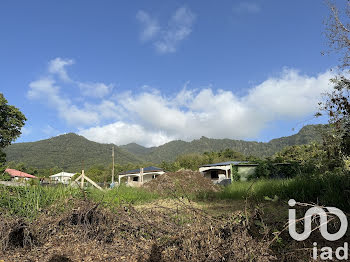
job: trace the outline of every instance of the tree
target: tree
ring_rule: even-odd
[[[333,132],[325,136],[324,143],[330,157],[341,159],[350,156],[350,141],[349,137],[350,127],[350,81],[348,78],[350,71],[350,1],[348,0],[345,5],[345,8],[338,9],[336,5],[332,2],[328,2],[330,10],[330,18],[325,22],[326,26],[326,35],[330,49],[330,51],[335,52],[339,55],[340,63],[336,71],[336,75],[330,80],[333,85],[333,90],[327,94],[325,101],[320,103],[321,111],[326,113],[329,117],[330,126],[333,128]],[[318,113],[317,115],[322,115],[322,113]]]
[[[9,102],[4,98],[3,93],[0,93],[0,148],[3,148],[9,145],[17,138],[21,135],[21,129],[24,125],[26,120],[25,116],[21,113],[19,109],[14,106],[6,104]]]
[[[21,113],[19,109],[12,105],[8,105],[8,101],[4,97],[2,93],[0,93],[0,148],[1,162],[4,163],[4,154],[1,149],[11,144],[15,139],[19,137],[21,133],[21,129],[24,125],[26,120],[25,116]]]

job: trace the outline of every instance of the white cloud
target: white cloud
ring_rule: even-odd
[[[143,29],[141,33],[140,37],[142,41],[146,41],[150,40],[156,36],[159,32],[160,31],[160,27],[158,24],[157,20],[153,18],[146,12],[142,10],[139,10],[136,16],[137,20],[141,23]]]
[[[74,60],[68,59],[63,59],[58,57],[50,61],[48,69],[49,73],[53,74],[57,74],[61,79],[62,80],[68,82],[72,80],[69,77],[65,68],[67,66],[74,64]]]
[[[90,139],[100,142],[113,142],[117,144],[123,144],[135,142],[145,145],[158,145],[173,139],[180,139],[189,141],[204,136],[215,138],[223,138],[242,139],[256,137],[266,126],[274,121],[282,119],[287,120],[305,118],[316,112],[318,103],[322,98],[322,93],[330,90],[329,79],[332,75],[328,72],[313,76],[302,75],[298,71],[291,69],[285,69],[279,76],[269,78],[260,84],[251,88],[246,96],[240,97],[229,91],[220,90],[216,91],[209,87],[201,90],[188,90],[187,87],[170,97],[165,97],[159,92],[152,91],[134,95],[130,93],[125,93],[119,101],[118,105],[123,108],[124,114],[122,119],[113,124],[82,130],[80,133]]]
[[[87,96],[98,98],[102,98],[109,94],[112,90],[113,89],[113,85],[107,85],[103,83],[89,83],[77,82],[77,84],[79,87],[81,91],[82,95]]]
[[[60,87],[56,85],[55,80],[47,78],[43,78],[32,82],[29,85],[29,90],[27,94],[30,99],[43,101],[45,103],[56,110],[61,118],[65,120],[69,124],[75,126],[82,126],[94,124],[99,124],[99,117],[97,112],[80,109],[76,106],[72,104],[71,100],[66,98],[61,97],[60,92]]]
[[[113,84],[107,85],[103,83],[81,82],[71,79],[68,74],[65,67],[74,63],[72,59],[67,59],[57,58],[49,62],[48,70],[49,74],[47,76],[31,82],[29,85],[29,89],[27,95],[29,99],[41,101],[58,112],[59,117],[72,126],[79,127],[95,125],[106,119],[111,119],[116,120],[120,112],[117,106],[111,101],[105,99],[96,104],[97,103],[89,103],[85,102],[82,106],[75,105],[71,100],[63,95],[61,86],[67,84],[71,87],[72,85],[80,90],[80,95],[88,97],[92,97],[97,99],[101,99],[112,92],[113,88]],[[59,76],[58,78],[54,78],[55,74]]]
[[[191,10],[185,7],[180,7],[182,8],[177,9],[175,13],[172,17],[169,23],[168,28],[164,31],[161,39],[154,44],[158,52],[163,53],[172,53],[176,51],[178,44],[186,38],[191,34],[194,21],[196,16],[191,11]]]
[[[192,32],[193,25],[197,16],[187,7],[179,7],[175,12],[170,19],[167,26],[160,27],[156,19],[152,18],[149,14],[144,11],[139,11],[136,16],[139,21],[143,26],[143,29],[141,33],[141,39],[144,41],[153,40],[153,44],[157,51],[162,54],[167,53],[172,53],[176,52],[178,45],[189,36]]]
[[[329,80],[332,76],[330,70],[311,77],[293,69],[284,69],[279,75],[270,77],[261,83],[249,88],[244,96],[239,96],[231,90],[225,90],[215,89],[211,86],[200,89],[190,89],[188,83],[179,92],[166,96],[161,91],[148,87],[143,89],[142,93],[135,94],[128,92],[121,94],[114,93],[107,99],[103,97],[112,91],[111,85],[97,84],[100,88],[84,87],[80,92],[94,97],[93,102],[85,99],[89,98],[84,96],[79,105],[64,94],[64,81],[58,82],[50,75],[29,83],[28,97],[33,100],[38,100],[57,111],[58,116],[68,124],[79,129],[81,134],[92,140],[99,142],[112,142],[118,144],[123,144],[134,142],[149,146],[162,144],[174,139],[180,139],[188,141],[201,137],[243,139],[257,137],[262,130],[274,121],[281,120],[305,119],[317,111],[318,102],[322,100],[322,94],[332,89]],[[69,85],[78,83],[73,80]]]
[[[261,7],[256,3],[252,2],[240,2],[240,3],[236,5],[233,7],[233,11],[236,13],[250,13],[254,14],[255,13],[259,13],[261,11]]]
[[[94,127],[80,131],[79,134],[86,137],[87,139],[102,143],[112,143],[120,145],[129,144],[127,143],[133,142],[147,146],[156,146],[161,145],[174,139],[168,136],[160,131],[150,131],[139,125],[135,124],[130,124],[123,122],[119,121],[112,124],[101,126]]]
[[[310,76],[300,74],[297,70],[289,69],[285,69],[279,77],[270,78],[254,88],[250,90],[245,102],[253,106],[260,111],[262,111],[266,114],[272,115],[275,117],[291,117],[296,118],[301,117],[311,112],[315,112],[315,107],[321,99],[321,94],[332,88],[329,83],[329,79],[333,76],[330,71],[320,74],[315,77],[308,77]]]
[[[64,82],[72,84],[79,87],[82,95],[85,96],[97,98],[102,98],[109,94],[113,88],[112,84],[107,85],[107,84],[95,82],[84,82],[76,81],[70,78],[69,74],[67,72],[66,67],[74,64],[74,60],[70,59],[65,59],[58,57],[49,62],[48,71],[50,76],[58,75],[59,79]]]

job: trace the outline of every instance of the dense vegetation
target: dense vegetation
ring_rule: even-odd
[[[313,142],[319,142],[322,140],[321,133],[325,126],[322,125],[309,125],[304,127],[296,134],[291,136],[274,139],[267,143],[250,141],[226,139],[212,139],[205,137],[188,142],[178,140],[167,143],[158,147],[148,148],[148,149],[135,144],[129,144],[121,147],[132,153],[148,161],[154,162],[169,161],[174,161],[178,155],[185,154],[211,152],[217,152],[222,150],[229,149],[238,152],[247,156],[264,157],[271,156],[282,149],[287,146],[306,144]]]
[[[6,178],[3,174],[5,167],[6,155],[3,151],[4,147],[9,145],[17,138],[21,135],[21,128],[25,125],[26,118],[20,110],[13,105],[9,105],[7,101],[1,92],[0,95],[0,176],[4,179]]]
[[[253,156],[262,157],[271,156],[285,147],[295,145],[305,144],[315,141],[321,141],[320,129],[324,129],[322,125],[310,125],[302,128],[297,134],[287,137],[272,140],[267,143],[254,142],[225,139],[211,139],[203,137],[192,142],[174,141],[158,147],[150,148],[145,148],[136,144],[131,144],[119,147],[115,147],[116,155],[116,162],[122,166],[134,162],[129,167],[144,165],[144,162],[160,164],[163,162],[163,166],[173,171],[176,167],[193,169],[194,165],[197,169],[199,165],[224,160],[242,160],[247,156]],[[111,163],[111,149],[112,145],[102,144],[90,141],[81,136],[70,133],[49,139],[28,143],[17,143],[7,147],[5,151],[7,155],[8,162],[24,163],[27,166],[43,169],[50,169],[54,168],[67,171],[77,172],[83,168],[87,169],[96,166],[102,166],[108,170]],[[222,152],[229,148],[229,152],[237,152],[236,155],[225,154],[219,155],[212,154],[211,152]],[[197,163],[187,164],[184,162],[191,162],[180,155],[186,155],[186,157],[194,158]],[[174,161],[181,164],[174,163],[175,167],[167,164]],[[206,156],[198,160],[198,156],[206,153]],[[124,168],[119,166],[117,170],[124,170]]]
[[[156,165],[167,171],[175,171],[182,169],[198,170],[201,165],[227,161],[247,161],[254,162],[259,164],[256,174],[256,176],[251,179],[258,178],[294,177],[298,174],[304,173],[325,172],[338,164],[328,160],[327,153],[321,144],[313,143],[306,145],[298,145],[286,147],[281,151],[270,157],[264,159],[251,156],[247,156],[243,154],[229,149],[201,153],[195,153],[183,154],[176,157],[175,161],[163,161],[157,164],[150,162],[141,161],[132,163],[115,164],[115,174],[117,175],[124,171],[152,165]],[[6,166],[41,177],[47,177],[62,171],[68,170],[57,166],[49,168],[38,168],[23,162],[9,161]],[[97,182],[103,182],[107,183],[111,181],[111,172],[112,166],[109,162],[105,164],[101,161],[100,163],[91,165],[85,168],[86,174],[92,179]],[[71,172],[81,172],[79,167]],[[275,165],[281,163],[287,163],[290,165]],[[71,135],[74,139],[76,135]],[[70,160],[74,161],[75,158]],[[84,138],[78,137],[84,140]]]
[[[246,198],[259,201],[267,200],[276,201],[280,200],[287,201],[290,199],[295,199],[299,202],[304,203],[311,203],[328,206],[335,206],[345,211],[350,211],[350,202],[348,189],[350,188],[350,175],[348,171],[344,173],[338,170],[339,171],[328,172],[322,175],[316,176],[300,176],[290,179],[282,179],[278,180],[274,179],[264,180],[265,179],[247,182],[234,181],[231,185],[224,188],[217,193],[204,194],[201,196],[203,200],[216,200],[220,199],[241,200]]]
[[[76,172],[84,168],[88,168],[95,165],[110,165],[112,161],[111,155],[112,149],[112,144],[102,144],[90,141],[83,137],[69,132],[68,134],[62,135],[48,139],[35,142],[25,143],[17,143],[10,146],[5,149],[8,161],[22,162],[29,166],[39,168],[51,168],[58,167],[65,170],[65,171]],[[115,146],[116,163],[137,163],[142,161],[135,156]]]
[[[12,215],[17,215],[28,218],[34,218],[42,209],[46,208],[55,202],[61,206],[56,206],[56,208],[60,208],[63,210],[65,207],[65,199],[71,198],[82,197],[82,192],[78,188],[66,187],[62,186],[54,187],[30,186],[22,187],[9,187],[0,185],[0,213],[3,208]]]

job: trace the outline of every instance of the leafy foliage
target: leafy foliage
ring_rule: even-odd
[[[8,174],[4,172],[1,172],[0,175],[0,181],[10,181],[11,180],[11,176]]]
[[[7,105],[8,101],[4,97],[2,93],[0,93],[0,149],[10,145],[12,141],[19,137],[21,133],[21,128],[23,127],[26,120],[25,116],[21,113],[19,109],[11,105]]]
[[[21,113],[19,109],[11,105],[7,105],[8,101],[4,97],[2,93],[0,93],[0,174],[2,181],[9,178],[2,175],[5,169],[6,155],[2,150],[5,147],[9,145],[21,134],[21,130],[26,120],[25,116]]]
[[[344,167],[344,160],[350,156],[350,141],[349,137],[350,127],[350,81],[348,78],[350,70],[350,2],[346,2],[344,7],[340,9],[332,2],[330,0],[328,3],[330,10],[330,16],[326,23],[326,34],[331,51],[335,52],[340,57],[341,63],[338,67],[337,75],[330,80],[333,86],[333,90],[327,93],[325,101],[319,103],[321,111],[316,115],[322,115],[322,113],[329,116],[329,123],[332,128],[332,132],[325,137],[324,141],[329,157],[338,162],[338,166],[342,161]]]

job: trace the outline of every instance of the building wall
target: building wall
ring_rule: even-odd
[[[69,183],[69,182],[71,179],[71,177],[53,177],[55,178],[51,178],[51,180],[57,183]]]
[[[143,176],[144,182],[145,183],[150,181],[155,178],[153,178],[154,176],[154,174],[147,174],[149,175],[145,175]],[[156,175],[155,175],[156,177],[158,176]]]
[[[204,177],[211,179],[214,183],[216,183],[226,178],[226,170],[212,169],[204,171],[200,172],[204,175]],[[214,178],[212,177],[212,173],[217,173],[217,176],[219,177]],[[228,170],[228,176],[230,176],[230,170]]]
[[[134,187],[138,187],[142,185],[141,181],[140,183],[141,178],[138,176],[130,176],[130,178],[131,179],[127,180],[127,184],[130,186]],[[160,174],[147,174],[143,176],[143,183],[144,183],[148,182],[152,180],[154,176],[156,177]],[[137,181],[133,181],[133,178],[137,178]]]
[[[210,179],[215,183],[217,183],[226,178],[226,172],[225,170],[221,170],[216,167],[216,168],[209,169],[207,168],[204,170],[202,172],[200,168],[200,171],[204,177],[206,177]],[[234,166],[236,167],[233,167],[237,169],[236,174],[238,174],[240,178],[241,181],[247,181],[250,176],[254,175],[256,168],[256,166]],[[212,176],[212,172],[217,172],[218,177],[214,178]],[[228,170],[228,178],[232,177],[231,176],[231,170]],[[226,168],[228,167],[223,167]]]

